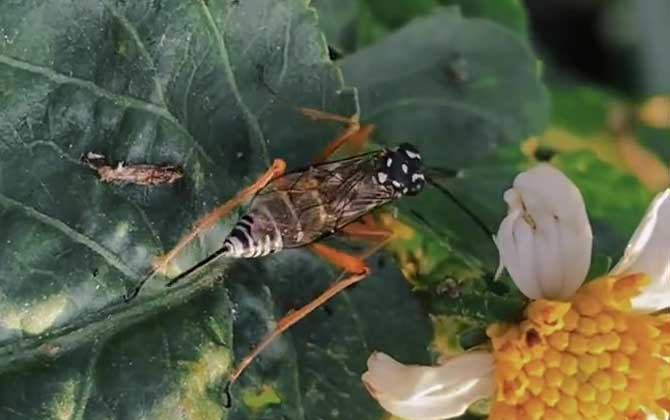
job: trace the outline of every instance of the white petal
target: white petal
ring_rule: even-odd
[[[670,416],[669,413],[665,412],[663,414],[661,417],[659,417],[649,412],[646,412],[646,420],[669,420]]]
[[[522,216],[515,221],[514,227],[513,240],[517,251],[518,263],[520,268],[519,273],[518,284],[524,284],[527,289],[531,285],[537,288],[539,295],[534,298],[542,297],[543,293],[541,285],[537,280],[537,273],[535,259],[535,249],[533,237],[533,229]]]
[[[368,371],[361,377],[367,389],[385,410],[396,416],[411,420],[435,420],[452,418],[463,414],[472,403],[483,398],[489,398],[493,393],[493,358],[488,352],[469,352],[451,359],[441,366],[434,367],[410,365],[403,365],[384,353],[373,353],[368,360]]]
[[[650,277],[651,283],[632,301],[634,308],[646,311],[655,311],[670,307],[670,188],[666,190],[656,196],[635,232],[625,250],[623,257],[612,270],[611,274],[638,273],[644,273]]]
[[[534,298],[564,299],[571,296],[583,282],[590,264],[592,244],[592,233],[581,194],[574,184],[561,172],[548,164],[540,164],[516,177],[512,188],[505,193],[504,198],[508,205],[508,214],[501,224],[496,239],[502,264],[509,272],[516,285],[527,297]]]
[[[525,266],[522,269],[522,264],[525,260],[520,258],[514,231],[518,221],[521,217],[521,211],[511,211],[503,220],[495,239],[495,242],[498,248],[500,257],[500,265],[506,268],[522,293],[531,298],[538,298],[542,296],[542,293],[538,283],[534,281],[534,271]]]
[[[533,260],[536,265],[536,277],[544,296],[561,296],[563,286],[562,282],[556,281],[556,279],[563,279],[564,261],[562,257],[561,227],[557,221],[550,215],[539,215],[535,221],[538,226],[542,226],[542,229],[535,229],[534,246],[541,250]]]

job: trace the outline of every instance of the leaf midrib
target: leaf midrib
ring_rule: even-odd
[[[189,278],[185,279],[183,286],[176,288],[165,288],[163,292],[148,298],[142,299],[136,303],[125,303],[121,297],[117,303],[109,305],[96,312],[80,318],[73,322],[64,326],[33,337],[29,337],[0,346],[0,373],[20,369],[24,363],[40,359],[56,358],[80,347],[82,343],[97,340],[104,341],[117,332],[126,328],[130,325],[143,321],[149,316],[174,305],[184,303],[213,284],[220,277],[222,272],[226,272],[232,260],[226,260],[218,264],[214,264]],[[49,354],[55,349],[55,357]]]

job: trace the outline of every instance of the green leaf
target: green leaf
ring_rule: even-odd
[[[232,362],[229,347],[232,337],[231,305],[223,288],[216,288],[186,304],[165,312],[160,316],[137,324],[111,338],[107,332],[99,333],[91,343],[80,342],[75,350],[62,356],[57,343],[47,343],[42,346],[42,355],[39,361],[5,373],[0,378],[2,389],[0,396],[3,418],[93,418],[172,418],[176,412],[193,419],[225,418],[226,412],[221,403],[221,387]],[[217,325],[223,335],[224,342],[220,344],[209,328],[211,324]]]
[[[497,1],[477,0],[440,0],[441,5],[457,5],[462,8],[463,15],[470,17],[476,17],[488,19],[500,24],[517,33],[525,40],[528,35],[528,27],[525,6],[520,0],[501,0]]]
[[[278,2],[253,0],[241,2],[93,2],[6,5],[0,18],[3,35],[0,39],[0,192],[0,359],[3,417],[49,418],[66,416],[84,417],[165,418],[179,412],[190,418],[226,418],[220,387],[231,365],[231,309],[225,291],[207,287],[221,274],[231,285],[249,282],[248,273],[228,270],[239,265],[226,261],[202,271],[173,289],[166,289],[162,278],[154,278],[136,301],[125,305],[120,297],[150,267],[151,257],[167,250],[199,217],[249,183],[278,155],[287,159],[290,166],[303,165],[340,129],[334,125],[314,122],[299,115],[292,106],[309,106],[349,116],[358,110],[354,93],[343,86],[339,70],[331,64],[313,12],[302,0]],[[148,187],[102,183],[78,158],[91,150],[113,161],[183,165],[186,177],[173,186]],[[230,217],[186,251],[178,263],[185,268],[213,250],[235,217]],[[303,395],[277,393],[283,406],[305,412]],[[240,329],[264,331],[276,314],[271,312],[261,322],[251,320]],[[328,401],[339,390],[321,381],[312,388]],[[349,353],[357,364],[349,380],[361,374],[368,352]],[[322,266],[314,275],[325,286],[333,273]],[[288,275],[273,271],[259,280],[269,284]],[[302,380],[303,372],[294,366],[290,377]],[[197,300],[188,300],[201,290],[208,293]],[[361,389],[358,398],[369,398]]]
[[[466,17],[487,19],[507,27],[519,35],[520,40],[527,41],[527,26],[525,9],[518,0],[501,0],[493,2],[485,0],[396,0],[391,3],[383,0],[313,0],[312,5],[319,11],[320,23],[329,43],[341,52],[352,52],[379,41],[392,31],[401,27],[414,18],[442,11],[441,6],[459,6]]]
[[[568,129],[578,135],[587,136],[601,133],[607,129],[608,115],[614,105],[622,99],[609,92],[586,86],[576,86],[556,86],[551,89],[552,111],[552,124],[561,127]]]
[[[538,63],[527,46],[519,41],[510,31],[489,22],[461,17],[456,9],[450,9],[425,18],[417,19],[407,26],[378,43],[345,58],[341,66],[346,79],[358,87],[363,121],[377,125],[375,140],[385,144],[402,141],[415,141],[429,158],[427,164],[458,169],[493,155],[499,146],[517,142],[544,129],[548,116],[548,99],[540,78]]]
[[[639,124],[635,126],[634,131],[635,138],[639,141],[640,144],[655,154],[663,162],[667,164],[670,154],[670,146],[667,141],[670,134],[670,130],[667,128],[658,128],[646,126],[646,125]]]

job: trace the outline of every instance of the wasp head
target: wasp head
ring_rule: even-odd
[[[376,176],[379,183],[383,185],[388,185],[392,187],[396,196],[407,195],[416,195],[422,190],[425,184],[425,178],[422,169],[422,161],[421,156],[417,149],[412,145],[408,143],[403,143],[396,148],[388,150],[383,159],[382,164]]]

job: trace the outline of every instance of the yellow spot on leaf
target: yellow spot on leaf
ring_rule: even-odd
[[[463,352],[463,349],[460,344],[458,338],[461,333],[476,326],[472,321],[462,317],[454,316],[431,316],[431,320],[433,325],[434,336],[431,345],[431,350],[439,355],[441,359],[448,359]]]
[[[613,140],[613,136],[605,131],[600,134],[587,137],[580,136],[562,128],[554,127],[549,127],[540,137],[532,137],[522,144],[522,150],[525,153],[533,151],[540,147],[546,147],[561,152],[566,152],[580,150],[590,150],[601,160],[606,162],[620,169],[625,170],[626,166]]]
[[[649,126],[657,128],[670,128],[670,96],[654,96],[644,103],[639,110],[638,114],[638,118],[643,122]]]
[[[31,305],[29,312],[22,322],[22,326],[25,331],[30,334],[38,334],[44,331],[53,325],[66,308],[68,300],[65,296],[59,295],[55,295],[50,297],[45,301],[37,304]]]
[[[267,406],[281,403],[281,400],[274,388],[268,385],[262,385],[259,390],[246,389],[243,393],[242,400],[246,406],[253,410],[258,410]]]
[[[150,418],[187,418],[192,420],[218,418],[224,417],[223,413],[221,384],[230,364],[229,350],[223,347],[212,344],[205,346],[202,350],[199,358],[191,362],[183,362],[180,367],[181,380],[179,389],[166,396]]]
[[[45,300],[31,303],[24,306],[12,305],[7,305],[0,309],[0,326],[10,330],[18,330],[30,335],[34,335],[42,333],[52,326],[56,320],[60,319],[67,307],[68,299],[62,295],[54,295]]]
[[[50,404],[50,411],[53,418],[59,420],[67,420],[73,418],[76,405],[75,406],[75,401],[78,388],[74,381],[65,381],[60,387]]]
[[[531,137],[521,144],[521,149],[524,154],[532,159],[539,147],[545,147],[560,152],[567,152],[581,150],[590,150],[601,160],[621,170],[635,175],[650,191],[658,191],[666,187],[670,181],[670,171],[666,162],[660,157],[643,147],[631,134],[624,132],[616,134],[606,131],[589,137],[585,137],[574,134],[562,128],[550,127],[539,137]]]

